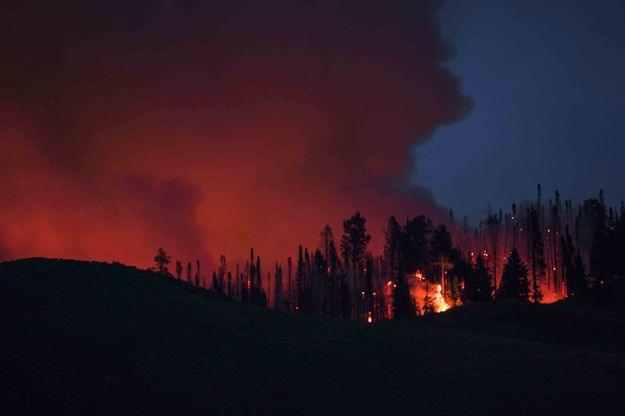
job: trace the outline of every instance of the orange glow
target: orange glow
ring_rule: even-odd
[[[424,280],[418,279],[415,277],[410,280],[409,279],[411,295],[416,302],[418,306],[422,311],[425,305],[424,300],[427,295],[431,300],[434,311],[437,313],[444,312],[452,307],[461,304],[459,303],[452,305],[448,303],[444,296],[442,284],[430,284],[424,276]]]
[[[436,285],[436,292],[434,298],[434,307],[436,312],[443,312],[449,309],[450,308],[449,306],[446,302],[442,293],[442,286],[439,284],[440,285]]]
[[[60,9],[51,15],[35,13],[37,7],[26,7],[19,26],[22,33],[46,33],[45,43],[18,38],[3,50],[2,87],[0,106],[0,202],[0,259],[39,256],[118,261],[143,267],[150,266],[156,249],[163,246],[174,259],[217,264],[221,253],[231,262],[244,262],[252,246],[268,265],[294,255],[296,245],[315,246],[320,229],[328,222],[338,237],[342,221],[358,210],[365,216],[372,239],[369,249],[375,254],[382,253],[384,225],[392,213],[399,218],[422,212],[438,223],[447,220],[447,210],[438,207],[429,192],[413,185],[407,193],[393,186],[408,179],[412,147],[427,140],[439,126],[459,120],[471,107],[455,77],[441,63],[443,48],[430,6],[388,2],[375,30],[369,30],[369,14],[348,6],[319,7],[313,14],[306,2],[290,2],[281,14],[261,2],[244,2],[240,9],[225,2],[168,2],[154,10],[153,22],[131,30],[114,18],[87,5],[83,20]],[[165,25],[174,33],[195,33],[168,40],[161,31]],[[215,32],[190,30],[205,21]],[[377,2],[367,1],[365,6],[377,10]],[[68,37],[66,33],[84,33],[85,37]]]

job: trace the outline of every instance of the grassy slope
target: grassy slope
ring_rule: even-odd
[[[0,264],[0,328],[3,334],[0,349],[0,415],[19,410],[51,414],[318,414],[565,414],[599,414],[612,410],[621,415],[625,410],[625,357],[622,340],[623,321],[572,306],[548,308],[509,304],[465,308],[443,316],[398,324],[393,322],[372,324],[261,310],[220,299],[170,279],[118,265],[35,259]],[[575,331],[566,329],[572,315]]]

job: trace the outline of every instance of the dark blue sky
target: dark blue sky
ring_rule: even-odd
[[[432,189],[437,202],[453,209],[458,217],[465,214],[475,220],[485,212],[490,202],[494,208],[508,208],[513,201],[534,197],[537,182],[541,182],[547,194],[558,188],[564,197],[578,201],[604,188],[608,203],[617,204],[625,195],[625,4],[623,0],[582,1],[541,1],[449,0],[440,16],[442,31],[454,45],[455,53],[447,64],[463,81],[464,90],[475,100],[475,110],[462,121],[439,129],[430,141],[416,148],[418,164],[416,180]]]

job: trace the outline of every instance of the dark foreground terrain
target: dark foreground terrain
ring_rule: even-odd
[[[401,323],[388,322],[371,324],[264,310],[230,302],[173,280],[120,265],[55,260],[33,259],[0,264],[0,414],[64,414],[247,414],[354,414],[358,415],[535,414],[625,414],[625,319],[621,313],[572,304],[543,305],[509,304],[471,305],[437,316]]]

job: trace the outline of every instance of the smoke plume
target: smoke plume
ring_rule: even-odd
[[[456,121],[470,109],[470,101],[460,92],[458,80],[442,65],[449,51],[437,28],[438,1],[323,1],[319,0],[137,1],[38,1],[0,2],[0,175],[0,247],[5,258],[37,255],[112,260],[147,266],[157,247],[164,246],[177,258],[214,258],[221,253],[241,259],[252,245],[261,253],[280,260],[294,252],[298,243],[314,244],[325,222],[336,226],[358,209],[366,216],[373,236],[378,237],[388,215],[441,215],[428,190],[404,185],[413,167],[408,147],[427,139],[440,125]]]

